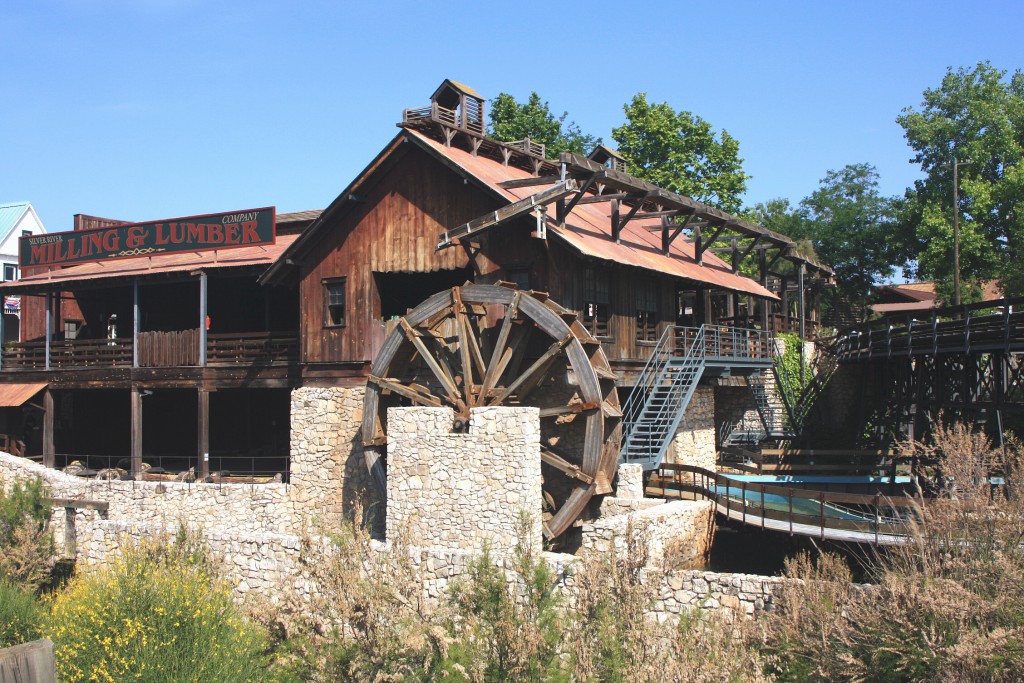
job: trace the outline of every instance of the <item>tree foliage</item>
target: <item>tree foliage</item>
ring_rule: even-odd
[[[646,93],[637,93],[624,109],[628,121],[613,130],[612,135],[618,145],[618,151],[627,161],[630,173],[664,188],[734,213],[739,212],[748,177],[742,170],[742,160],[739,156],[739,142],[723,129],[717,137],[709,122],[687,111],[676,112],[668,103],[649,103]]]
[[[566,122],[569,113],[564,112],[558,117],[551,113],[549,105],[546,101],[542,101],[538,93],[532,91],[527,101],[521,104],[510,94],[500,93],[490,104],[490,135],[496,139],[504,141],[521,140],[527,138],[545,145],[546,155],[554,160],[562,152],[574,152],[585,155],[602,142],[600,138],[584,134],[575,122]]]
[[[949,69],[938,88],[925,90],[920,109],[906,108],[896,121],[903,127],[908,144],[915,152],[913,160],[927,176],[909,189],[901,206],[900,224],[912,235],[920,252],[918,260],[919,275],[940,281],[940,295],[951,290],[953,263],[953,158],[968,162],[960,167],[960,269],[964,282],[1000,278],[1007,293],[1024,294],[1024,165],[1024,75],[1019,70],[1010,75],[983,61],[972,69]]]
[[[894,231],[892,216],[893,206],[892,199],[882,196],[878,189],[878,173],[874,166],[866,163],[857,163],[827,172],[818,189],[800,203],[800,209],[803,220],[795,224],[798,232],[791,237],[811,240],[819,259],[834,269],[837,285],[837,294],[854,304],[865,302],[875,284],[894,274],[896,265],[905,262],[907,253]]]

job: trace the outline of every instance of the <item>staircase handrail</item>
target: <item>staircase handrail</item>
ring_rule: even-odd
[[[674,340],[677,330],[698,329],[698,333],[694,336],[694,340],[704,328],[686,328],[667,324],[649,358],[637,378],[634,389],[629,395],[622,409],[623,415],[623,442],[627,438],[642,412],[651,394],[651,389],[656,385],[665,365],[672,357]],[[703,352],[703,343],[701,347]]]

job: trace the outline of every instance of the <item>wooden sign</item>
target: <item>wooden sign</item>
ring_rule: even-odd
[[[20,237],[19,247],[19,267],[53,266],[175,252],[194,252],[269,244],[274,244],[276,237],[276,213],[274,207],[219,214],[213,214],[82,230]]]

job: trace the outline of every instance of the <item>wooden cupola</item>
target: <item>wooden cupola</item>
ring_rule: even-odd
[[[598,145],[588,157],[591,160],[607,168],[624,173],[627,172],[626,160],[616,151],[604,145]]]
[[[472,88],[446,78],[431,97],[431,103],[440,119],[459,129],[482,136],[485,134],[485,99]]]

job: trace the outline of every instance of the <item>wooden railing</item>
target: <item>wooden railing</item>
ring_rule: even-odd
[[[775,333],[800,333],[800,318],[788,316],[780,313],[771,313],[768,318],[768,329]],[[760,316],[738,316],[719,319],[724,324],[745,327],[760,326],[762,322]],[[814,320],[805,319],[804,324],[805,339],[812,340],[816,338],[820,323]]]
[[[267,332],[263,333],[249,333],[209,334],[207,340],[207,363],[238,363],[243,364],[273,362],[292,362],[298,359],[298,336],[294,333],[284,333]]]
[[[880,543],[898,543],[910,532],[922,504],[920,499],[902,496],[886,496],[878,492],[872,495],[807,490],[758,482],[740,481],[699,467],[673,464],[662,464],[649,480],[648,494],[670,497],[687,494],[712,500],[720,513],[742,523],[794,534],[814,536],[825,539]],[[846,513],[837,517],[836,512]]]
[[[116,367],[131,366],[133,361],[132,342],[131,338],[117,338],[106,340],[52,340],[50,346],[50,369],[84,368],[93,366]],[[46,366],[46,341],[32,341],[6,344],[2,353],[2,370],[44,370]]]
[[[521,150],[532,155],[544,158],[546,151],[546,147],[544,144],[533,141],[529,138],[521,140],[506,142],[504,144],[510,147]]]
[[[207,338],[207,362],[213,364],[229,364],[292,362],[298,359],[298,335],[294,332],[244,332],[238,333],[209,334]],[[132,367],[134,361],[132,338],[119,338],[110,340],[51,340],[49,366],[51,370],[78,369],[97,367]],[[193,367],[199,365],[199,329],[165,332],[140,332],[139,337],[139,367]],[[41,371],[46,369],[46,344],[42,340],[7,344],[2,351],[2,371]]]
[[[1024,299],[1005,299],[965,306],[936,309],[931,311],[889,316],[852,329],[836,337],[833,345],[839,359],[845,361],[947,353],[970,353],[974,351],[1018,351],[1024,348]]]

